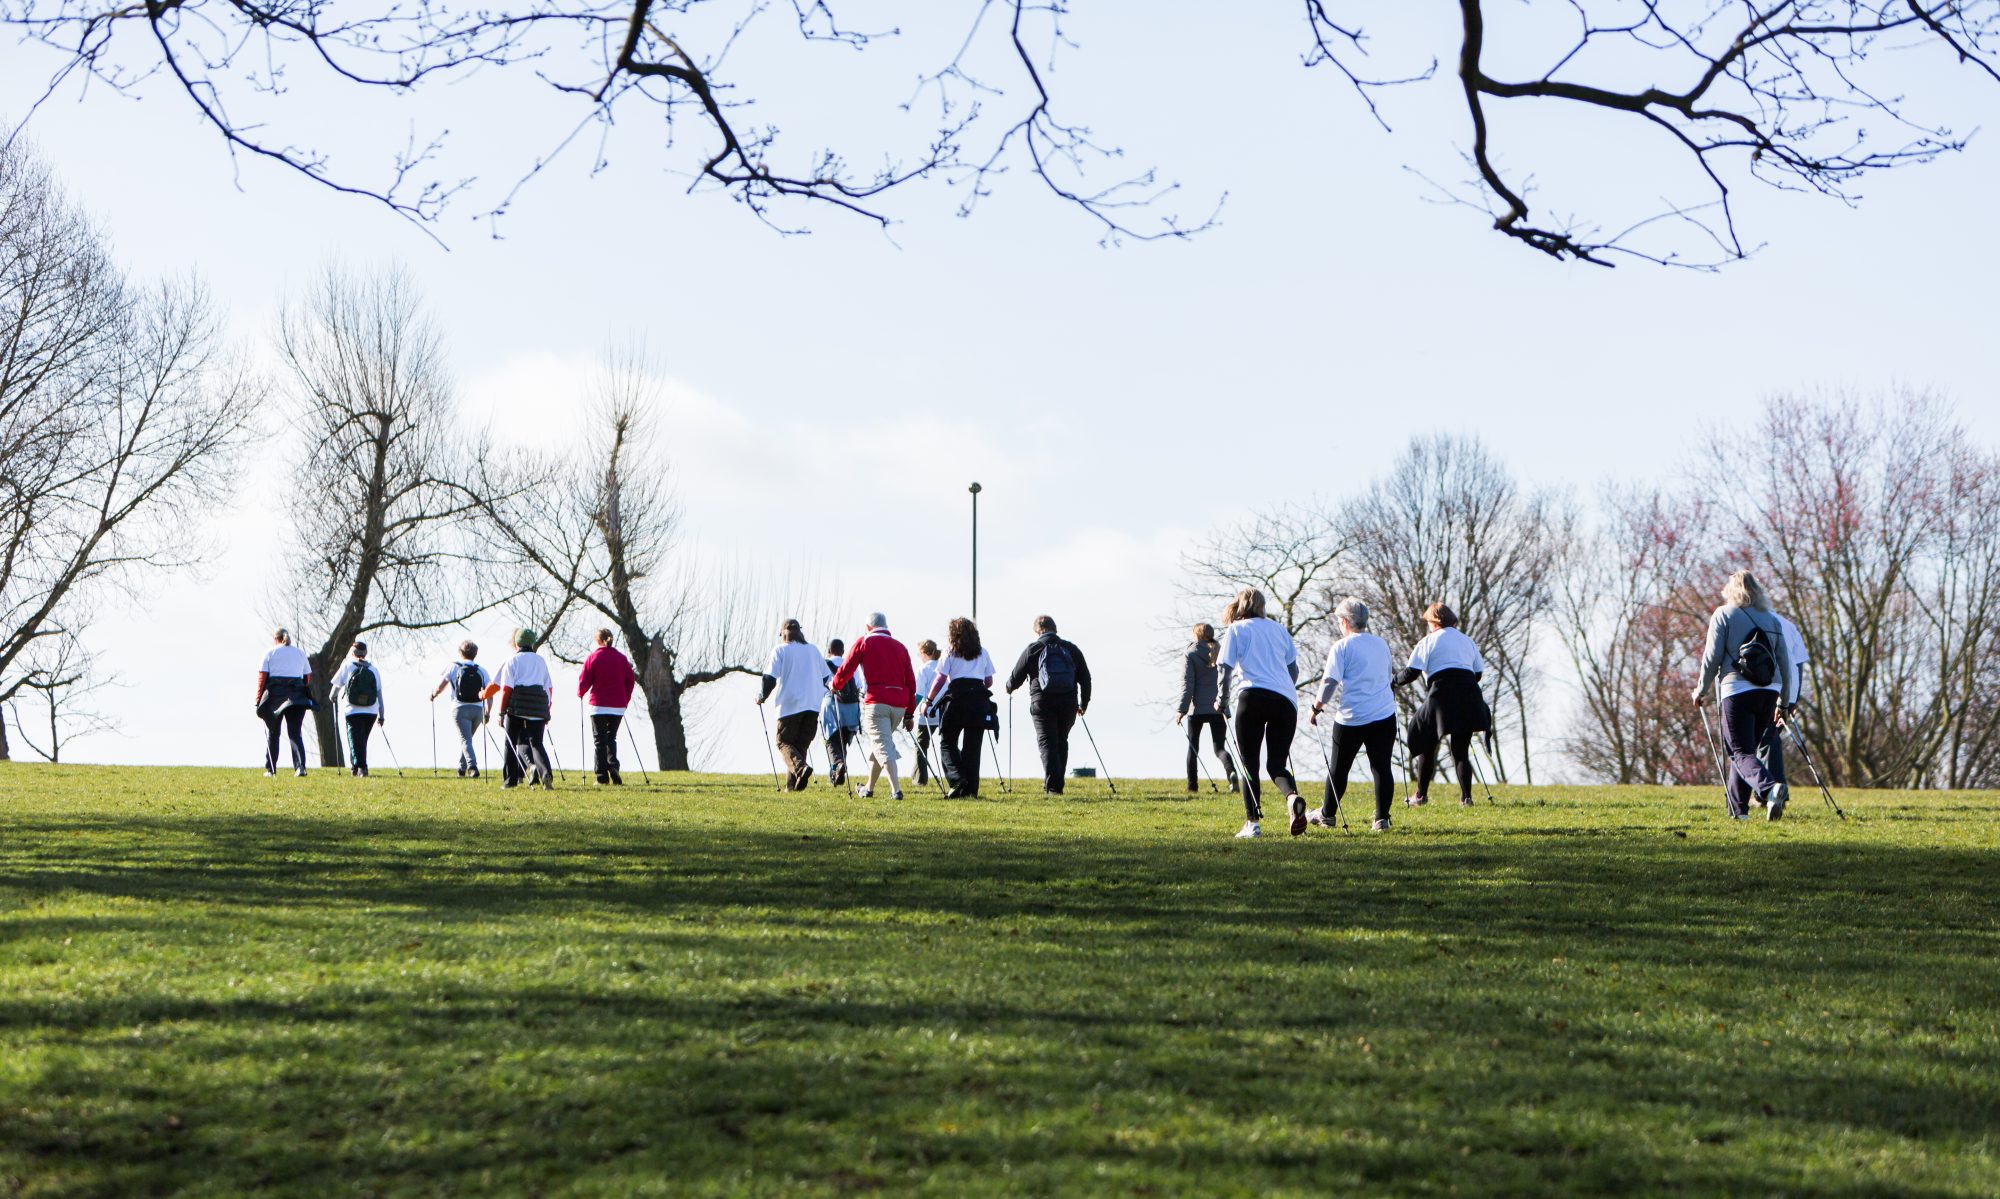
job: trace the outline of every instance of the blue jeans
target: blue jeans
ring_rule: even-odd
[[[478,769],[476,738],[481,722],[483,705],[475,704],[458,704],[453,715],[461,742],[461,752],[460,767],[470,770]]]

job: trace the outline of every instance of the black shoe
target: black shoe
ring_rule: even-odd
[[[1189,793],[1197,793],[1199,789],[1198,783],[1194,781],[1189,781],[1186,785],[1186,791]]]
[[[501,789],[513,789],[519,786],[519,783],[514,781],[503,781],[501,785]]]
[[[1228,792],[1234,794],[1240,792],[1240,780],[1236,777],[1230,777],[1228,784]]]
[[[480,777],[481,771],[476,767],[469,767],[466,773],[468,777],[476,779]]]
[[[610,781],[612,785],[619,786],[623,785],[622,774],[616,769],[610,770]]]
[[[604,774],[598,774],[595,778],[595,784],[600,786],[609,785],[610,779],[608,775]]]

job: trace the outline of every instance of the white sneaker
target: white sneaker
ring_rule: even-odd
[[[1385,817],[1380,819],[1374,820],[1371,827],[1372,831],[1379,832],[1390,831],[1391,826],[1391,822],[1389,818]]]
[[[1235,836],[1236,839],[1248,839],[1261,837],[1261,831],[1259,823],[1255,821],[1247,821]]]
[[[1293,836],[1303,835],[1308,826],[1305,802],[1300,795],[1293,794],[1288,797],[1289,832]]]
[[[855,793],[858,798],[873,798],[873,793],[872,788],[865,786],[858,786]]]
[[[1774,785],[1769,792],[1766,813],[1767,821],[1776,821],[1781,820],[1789,798],[1788,784],[1781,782]]]

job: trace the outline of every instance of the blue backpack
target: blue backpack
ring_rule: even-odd
[[[1041,692],[1074,690],[1078,686],[1074,658],[1068,646],[1060,640],[1052,640],[1044,649],[1038,665],[1037,682]]]

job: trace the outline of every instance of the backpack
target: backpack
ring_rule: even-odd
[[[456,700],[462,704],[476,704],[482,702],[482,692],[481,676],[477,667],[470,662],[461,662],[458,667],[454,680],[453,689]]]
[[[861,690],[856,680],[858,675],[851,675],[848,683],[837,691],[835,697],[837,703],[844,704],[859,704],[861,700]],[[834,668],[833,660],[829,659],[829,668]]]
[[[1075,690],[1077,679],[1074,659],[1069,647],[1060,640],[1051,640],[1046,646],[1040,658],[1037,675],[1038,688],[1042,692]]]
[[[373,667],[366,664],[357,664],[357,668],[351,676],[346,688],[346,700],[351,707],[366,707],[373,706],[379,698],[378,680]]]
[[[1739,646],[1735,656],[1735,673],[1753,686],[1761,688],[1770,686],[1777,676],[1777,659],[1765,629],[1756,623],[1754,614],[1751,618],[1753,628]]]

